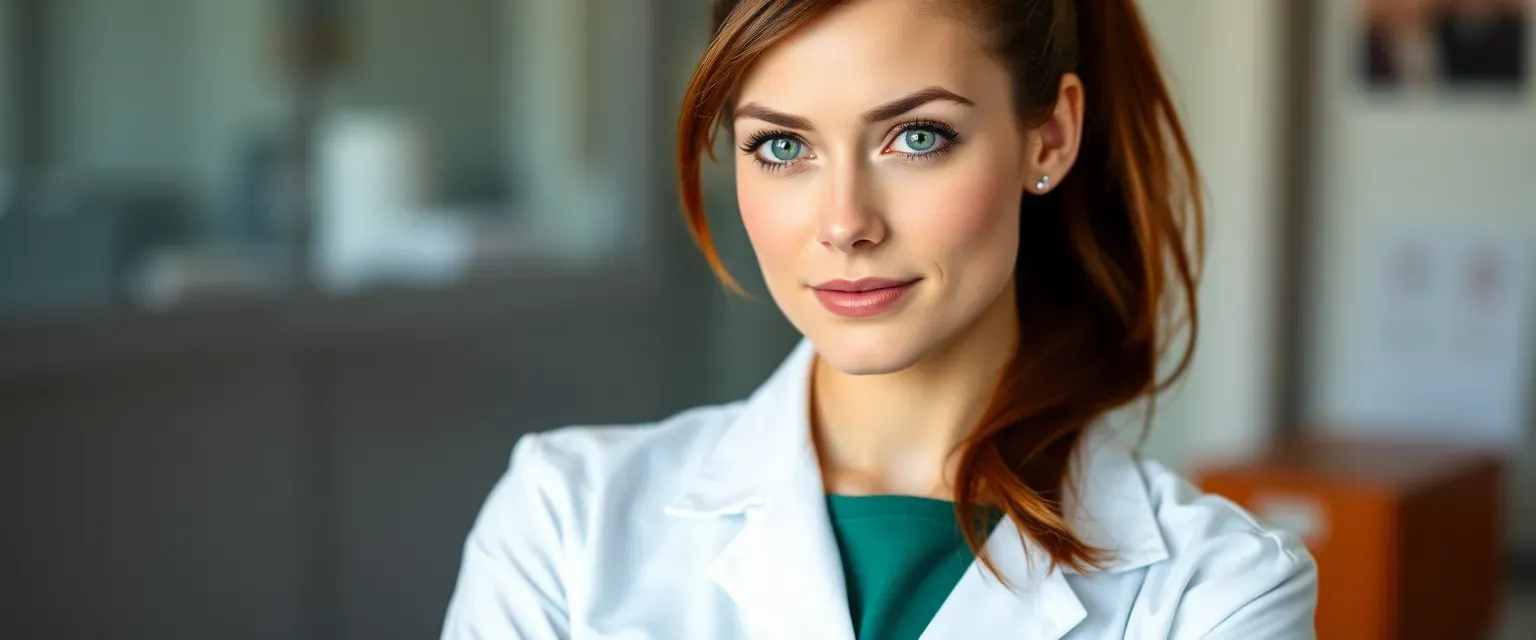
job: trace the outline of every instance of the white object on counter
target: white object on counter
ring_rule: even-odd
[[[208,245],[165,247],[152,250],[139,260],[128,275],[128,294],[139,307],[152,310],[164,310],[200,302],[263,299],[272,299],[284,293],[285,274],[280,252],[270,248]]]
[[[317,283],[327,291],[342,292],[357,290],[384,276],[390,255],[412,231],[432,197],[433,182],[424,133],[408,118],[383,111],[337,115],[322,130],[319,154],[319,206],[317,210],[314,264]]]

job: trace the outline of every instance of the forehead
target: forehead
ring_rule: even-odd
[[[814,117],[816,111],[862,110],[920,88],[937,85],[978,102],[1006,94],[1008,81],[1004,68],[984,52],[974,28],[961,20],[953,10],[943,10],[930,0],[854,0],[835,9],[770,48],[748,69],[737,92],[739,102],[761,102],[775,108]]]

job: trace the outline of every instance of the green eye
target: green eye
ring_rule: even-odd
[[[904,133],[902,137],[906,146],[910,149],[912,153],[920,153],[925,152],[933,148],[937,142],[937,135],[932,131],[924,129],[913,129]]]
[[[943,123],[918,121],[907,125],[901,129],[889,144],[889,151],[903,154],[913,159],[940,155],[949,151],[957,142],[959,134]]]
[[[768,142],[769,151],[773,158],[781,162],[788,162],[793,160],[800,155],[801,145],[798,141],[787,138],[776,138]]]

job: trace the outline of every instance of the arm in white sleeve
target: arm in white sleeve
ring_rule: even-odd
[[[534,433],[523,436],[514,447],[509,470],[493,488],[466,540],[460,573],[448,608],[441,638],[445,640],[564,640],[571,635],[562,570],[564,540],[559,495],[564,495]]]

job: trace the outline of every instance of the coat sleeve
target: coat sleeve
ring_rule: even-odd
[[[1189,550],[1194,557],[1181,592],[1170,637],[1185,640],[1312,640],[1316,638],[1314,615],[1317,599],[1317,568],[1311,555],[1293,534],[1273,531],[1251,530],[1228,532],[1207,540],[1196,549]]]
[[[493,488],[466,539],[460,572],[448,607],[441,637],[445,640],[489,640],[493,639],[560,640],[571,636],[562,566],[564,533],[560,484],[543,452],[537,434],[523,436],[513,448],[509,469]]]
[[[1314,617],[1317,600],[1317,568],[1310,554],[1292,535],[1260,538],[1254,542],[1260,551],[1251,567],[1233,566],[1232,580],[1228,581],[1232,594],[1222,601],[1226,608],[1219,610],[1226,615],[1202,638],[1210,640],[1241,639],[1314,640],[1316,636]]]

